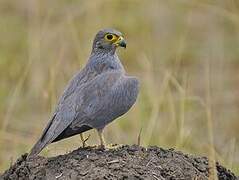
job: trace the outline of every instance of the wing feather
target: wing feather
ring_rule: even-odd
[[[101,106],[100,101],[101,97],[108,93],[109,89],[116,81],[120,76],[119,72],[115,73],[105,73],[97,76],[88,81],[80,85],[76,85],[77,82],[73,79],[68,87],[70,93],[66,90],[60,100],[53,117],[45,129],[41,137],[31,150],[29,157],[37,154],[46,146],[56,139],[69,125],[73,123],[77,116],[85,117],[83,115],[91,114],[92,108],[97,111],[99,110]]]
[[[89,86],[87,88],[91,89],[91,91],[87,91],[83,94],[88,94],[83,98],[85,98],[78,111],[78,115],[75,121],[73,121],[69,128],[73,129],[73,130],[85,125],[98,129],[102,128],[113,120],[127,112],[132,106],[135,102],[138,94],[139,83],[137,79],[132,77],[128,77],[124,75],[116,73],[110,73],[103,76],[99,76],[97,80]]]

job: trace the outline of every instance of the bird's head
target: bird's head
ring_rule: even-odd
[[[117,47],[122,47],[126,48],[126,42],[123,37],[121,32],[118,31],[113,29],[102,29],[104,30],[100,30],[96,35],[93,44],[93,52],[110,52],[114,53]]]

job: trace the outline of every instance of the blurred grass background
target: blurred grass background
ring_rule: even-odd
[[[137,143],[137,137],[142,127],[141,142],[142,146],[155,145],[167,148],[174,147],[178,150],[199,155],[207,155],[211,156],[238,174],[239,170],[239,2],[235,0],[198,0],[140,0],[96,0],[92,1],[74,0],[35,0],[0,0],[0,154],[0,173],[4,170],[23,153],[28,152],[38,138],[49,119],[58,99],[67,83],[76,72],[83,67],[89,56],[93,37],[100,28],[113,27],[123,32],[128,43],[127,49],[118,52],[123,63],[128,73],[139,77],[141,81],[141,91],[137,103],[131,111],[107,127],[105,131],[105,136],[108,143],[132,144]],[[42,153],[51,156],[64,153],[81,146],[80,137],[76,136],[48,146]],[[94,130],[85,134],[91,134],[88,144],[95,144],[99,142]]]

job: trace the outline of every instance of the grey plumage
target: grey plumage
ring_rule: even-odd
[[[30,152],[29,156],[37,155],[44,147],[53,142],[81,133],[93,128],[97,129],[101,133],[104,127],[115,119],[128,111],[135,102],[138,94],[139,84],[137,78],[126,75],[123,67],[115,51],[118,46],[126,47],[126,43],[123,38],[121,33],[112,29],[105,29],[98,32],[94,40],[91,55],[86,65],[79,73],[75,75],[66,88],[60,99],[51,119],[44,130],[42,135]]]

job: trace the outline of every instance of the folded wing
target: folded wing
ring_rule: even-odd
[[[60,102],[55,113],[45,129],[41,137],[31,150],[29,157],[37,154],[46,146],[52,142],[66,129],[71,125],[77,122],[81,124],[88,121],[90,119],[87,117],[94,118],[97,113],[104,107],[106,102],[102,103],[103,98],[105,98],[112,88],[122,76],[121,72],[108,72],[97,76],[88,82],[78,86],[70,93],[67,97],[65,96],[64,100]]]

